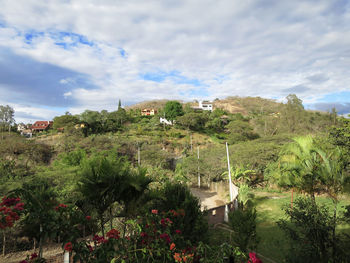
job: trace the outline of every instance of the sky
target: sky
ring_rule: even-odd
[[[0,0],[0,105],[11,105],[15,110],[15,122],[32,122],[38,120],[49,120],[68,111],[75,115],[86,110],[116,110],[120,98],[124,106],[147,100],[162,99],[194,100],[222,98],[229,96],[256,96],[283,101],[287,95],[293,93],[302,99],[306,108],[328,111],[334,106],[340,114],[350,113],[350,0],[317,0],[313,1],[261,0],[137,0],[120,1],[116,0],[54,0],[48,1],[26,0]]]

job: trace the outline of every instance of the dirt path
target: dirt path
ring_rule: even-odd
[[[195,196],[200,199],[202,209],[210,209],[216,207],[221,206],[225,204],[225,199],[216,192],[214,192],[207,190],[196,188],[191,188],[191,193]]]

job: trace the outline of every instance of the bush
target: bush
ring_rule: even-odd
[[[289,220],[281,220],[277,222],[278,226],[284,231],[291,240],[291,244],[289,249],[289,253],[286,258],[286,262],[349,262],[349,257],[345,255],[345,244],[339,235],[335,236],[333,232],[335,228],[333,217],[327,207],[323,205],[319,205],[315,203],[309,198],[298,198],[294,203],[293,208],[286,206],[284,210]]]
[[[161,199],[156,202],[155,207],[161,211],[165,211],[183,209],[185,214],[182,221],[177,224],[180,224],[176,227],[183,229],[185,239],[190,241],[194,244],[200,241],[205,241],[207,238],[208,229],[208,225],[204,213],[200,209],[200,204],[198,198],[194,197],[191,193],[187,186],[177,183],[167,183],[162,190],[161,195]]]
[[[256,249],[258,242],[256,231],[256,208],[248,206],[247,208],[240,207],[236,210],[231,212],[229,215],[229,224],[235,233],[233,236],[233,242],[244,252],[248,251],[248,248],[252,249]]]

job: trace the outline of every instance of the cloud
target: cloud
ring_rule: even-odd
[[[350,1],[344,1],[239,1],[233,0],[211,1],[207,0],[119,1],[106,0],[97,2],[92,0],[50,1],[39,1],[31,0],[21,1],[3,0],[0,12],[0,49],[1,55],[10,50],[10,56],[0,58],[0,69],[7,73],[0,75],[0,90],[5,102],[41,103],[50,107],[62,106],[71,111],[77,112],[87,109],[114,109],[119,98],[125,103],[162,98],[191,100],[199,97],[211,99],[233,95],[246,96],[257,96],[281,99],[289,93],[296,93],[306,104],[319,103],[328,94],[350,90],[350,77],[348,70],[350,63]]]
[[[307,80],[311,81],[309,82],[317,83],[321,83],[325,82],[329,80],[329,77],[326,75],[321,73],[319,74],[315,74],[307,77]]]
[[[292,94],[299,93],[297,94],[303,93],[311,89],[306,86],[302,84],[299,85],[297,85],[290,88],[284,89],[285,92],[290,93],[294,93]]]

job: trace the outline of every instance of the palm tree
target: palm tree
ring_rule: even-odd
[[[332,200],[334,206],[333,217],[333,242],[336,243],[336,233],[335,233],[337,217],[337,208],[339,201],[339,195],[348,187],[350,182],[350,178],[349,174],[345,172],[347,164],[347,159],[346,161],[344,152],[338,147],[327,156],[322,156],[324,163],[322,167],[322,174],[323,183],[325,187],[325,191]],[[336,252],[333,248],[334,257]]]
[[[126,186],[125,182],[129,172],[129,165],[121,159],[114,160],[110,160],[104,157],[95,157],[95,158],[85,161],[81,174],[81,178],[78,184],[78,188],[83,197],[83,199],[91,204],[97,212],[100,222],[102,234],[104,237],[104,214],[115,202],[120,200]],[[110,220],[112,220],[111,215],[110,216]]]
[[[301,137],[295,138],[293,143],[287,145],[287,147],[283,150],[278,163],[279,173],[276,174],[278,183],[283,187],[290,187],[295,188],[310,195],[313,201],[315,202],[315,193],[321,192],[323,187],[322,181],[321,170],[325,154],[320,148],[316,146],[312,137],[310,136]]]

